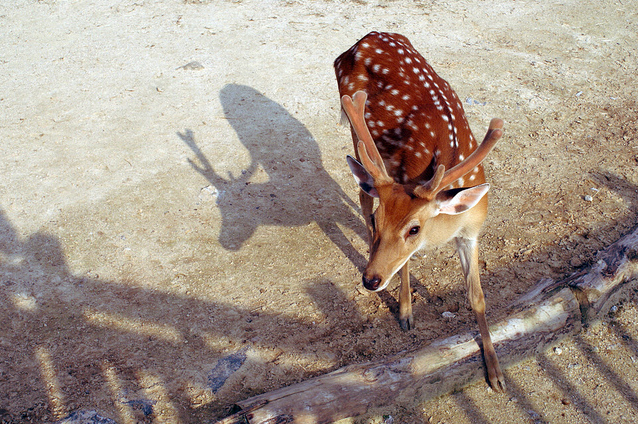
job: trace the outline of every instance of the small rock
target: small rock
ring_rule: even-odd
[[[249,349],[246,347],[241,350],[219,360],[208,376],[208,386],[215,394],[219,391],[229,377],[237,371],[243,364],[247,357],[246,352]]]
[[[537,420],[541,418],[539,414],[532,410],[529,410],[527,411],[529,415],[533,420]]]
[[[449,319],[455,318],[456,316],[457,315],[453,313],[448,311],[444,311],[442,314],[443,317]]]
[[[592,202],[593,201],[593,197],[590,195],[585,195],[584,198],[584,200],[588,202]]]
[[[571,403],[571,401],[569,399],[563,398],[561,401],[562,404],[565,405],[570,405]]]
[[[488,103],[484,102],[481,102],[477,100],[467,97],[466,99],[466,103],[469,105],[485,106]]]
[[[219,190],[215,187],[211,185],[204,187],[200,190],[199,199],[202,201],[206,201],[215,200],[223,196],[223,195],[225,191],[221,191]]]
[[[157,402],[153,400],[143,399],[135,399],[137,400],[132,400],[124,402],[132,408],[137,410],[141,410],[143,412],[144,416],[148,416],[152,414],[154,406]]]
[[[190,62],[177,68],[177,69],[190,70],[203,70],[204,68],[204,66],[200,63],[196,61],[192,61]]]
[[[112,419],[100,416],[96,411],[88,410],[83,410],[79,411],[75,411],[65,418],[54,423],[57,424],[118,424],[113,420]]]
[[[562,353],[562,349],[559,347],[554,347],[554,349],[553,350],[556,355],[561,355]]]
[[[613,344],[607,345],[606,348],[607,351],[614,351],[618,349],[619,344],[615,343]]]

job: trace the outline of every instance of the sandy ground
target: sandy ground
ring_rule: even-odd
[[[365,293],[359,282],[367,254],[355,185],[343,158],[352,151],[348,128],[339,126],[339,102],[332,66],[335,57],[372,29],[404,33],[462,98],[475,135],[481,138],[492,116],[506,120],[505,136],[486,161],[491,211],[481,241],[482,278],[491,323],[501,318],[506,306],[541,278],[560,278],[589,263],[595,252],[635,227],[638,206],[637,1],[548,1],[296,1],[130,0],[102,1],[12,0],[0,4],[0,405],[1,423],[57,421],[76,411],[94,411],[119,423],[202,423],[224,416],[235,401],[315,376],[347,364],[379,358],[476,327],[462,286],[459,262],[450,246],[413,260],[415,330],[402,334],[397,323],[396,285],[380,295]],[[632,422],[638,414],[638,348],[636,292],[631,288],[604,322],[521,364],[507,367],[508,394],[493,394],[482,381],[442,398],[406,405],[392,405],[354,421],[368,423]]]

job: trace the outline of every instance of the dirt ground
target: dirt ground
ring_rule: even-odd
[[[77,411],[94,411],[119,423],[206,423],[225,415],[234,402],[354,363],[377,359],[476,327],[465,296],[458,259],[450,246],[413,259],[415,330],[401,333],[397,320],[396,283],[379,295],[366,293],[359,281],[367,253],[356,188],[344,159],[352,150],[348,129],[339,125],[339,103],[332,61],[371,29],[403,33],[458,93],[476,136],[481,139],[492,116],[505,119],[505,135],[485,163],[490,184],[490,212],[481,240],[482,279],[491,323],[503,317],[505,307],[542,278],[560,278],[590,263],[595,253],[636,226],[638,207],[638,50],[638,2],[634,0],[596,1],[306,1],[122,0],[112,1],[12,0],[0,4],[0,358],[0,423],[51,423]],[[632,422],[638,414],[638,294],[631,287],[605,321],[506,371],[508,393],[492,393],[483,380],[448,396],[407,405],[393,405],[353,421],[364,423]]]

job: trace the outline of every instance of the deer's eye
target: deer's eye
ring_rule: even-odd
[[[410,227],[409,234],[411,236],[413,236],[418,234],[420,230],[420,226],[415,226],[411,228]]]

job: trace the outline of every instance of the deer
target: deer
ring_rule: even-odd
[[[487,192],[491,186],[486,182],[482,162],[502,135],[503,121],[497,118],[492,119],[483,142],[478,144],[471,131],[460,99],[448,83],[436,73],[406,37],[395,33],[371,32],[338,57],[334,63],[341,101],[343,119],[349,119],[355,156],[347,155],[347,162],[358,186],[361,211],[366,223],[369,247],[369,259],[362,275],[362,283],[367,290],[378,292],[385,289],[394,275],[399,272],[399,325],[405,331],[414,328],[410,282],[409,261],[413,254],[421,249],[436,247],[454,239],[465,281],[468,299],[479,328],[488,381],[494,391],[505,391],[505,382],[491,338],[485,314],[486,306],[480,279],[478,237],[488,211]],[[373,213],[374,199],[378,199],[378,206]]]

